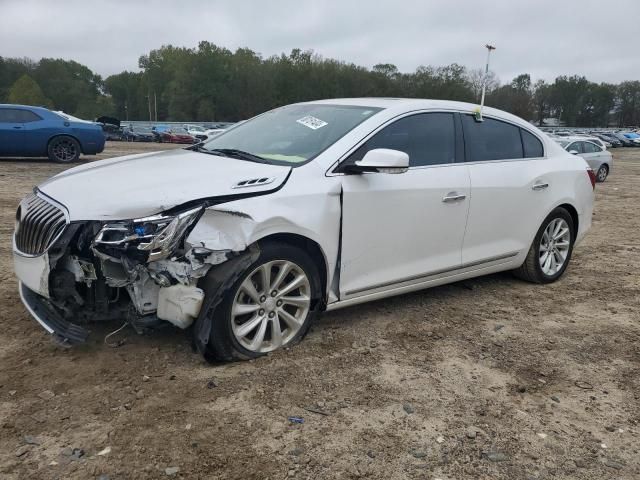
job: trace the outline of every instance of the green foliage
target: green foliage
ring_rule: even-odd
[[[618,116],[619,114],[618,125],[640,125],[640,81],[627,81],[620,84],[617,89],[617,95],[619,103]]]
[[[640,81],[623,82],[619,85],[593,83],[580,76],[559,76],[551,83],[540,80],[532,84],[530,74],[521,74],[501,87],[493,71],[486,79],[481,69],[469,70],[458,64],[437,67],[421,66],[411,73],[403,73],[392,63],[380,63],[370,69],[350,63],[321,57],[313,52],[294,49],[289,53],[265,58],[246,47],[233,51],[203,40],[195,49],[165,45],[139,58],[140,72],[123,71],[104,80],[85,66],[73,61],[45,58],[37,62],[26,59],[0,58],[0,102],[9,100],[9,90],[26,74],[39,89],[19,87],[20,98],[34,99],[42,105],[49,98],[52,107],[83,118],[93,118],[100,115],[113,115],[123,120],[145,120],[150,119],[184,121],[238,121],[284,104],[324,98],[381,96],[446,99],[479,103],[482,85],[486,83],[486,103],[540,124],[545,118],[556,117],[568,125],[583,126],[606,126],[612,122],[622,125],[640,125]]]
[[[512,80],[510,84],[499,87],[492,91],[488,96],[487,103],[498,108],[509,111],[514,114],[528,120],[532,118],[533,112],[533,93],[530,76],[529,74],[521,74]]]
[[[52,101],[45,96],[37,82],[32,79],[29,75],[24,74],[16,80],[10,88],[8,94],[8,103],[39,106],[52,107]]]

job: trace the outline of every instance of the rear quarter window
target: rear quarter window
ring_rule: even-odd
[[[544,151],[542,143],[536,136],[524,129],[521,129],[522,141],[524,152],[524,158],[535,158],[544,156]]]
[[[40,116],[33,112],[28,110],[20,110],[19,117],[21,122],[26,123],[28,123],[38,121],[43,119]]]

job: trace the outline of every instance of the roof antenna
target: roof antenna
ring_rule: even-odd
[[[489,64],[491,52],[496,49],[496,47],[486,43],[485,47],[487,50],[487,59],[485,68],[485,72],[482,85],[482,89],[481,102],[479,107],[475,113],[475,120],[479,122],[483,122],[482,111],[484,105],[486,88],[488,81]]]

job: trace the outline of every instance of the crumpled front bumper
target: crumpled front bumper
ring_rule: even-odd
[[[37,322],[61,344],[69,346],[86,342],[89,332],[80,326],[67,321],[50,305],[47,299],[34,292],[20,282],[19,285],[19,291],[21,299],[25,307]]]
[[[67,321],[52,307],[48,300],[49,294],[48,280],[50,271],[49,261],[47,253],[37,256],[27,256],[19,253],[14,245],[13,253],[14,261],[14,269],[19,281],[19,293],[23,304],[36,321],[61,344],[72,345],[86,342],[89,333],[86,329]]]

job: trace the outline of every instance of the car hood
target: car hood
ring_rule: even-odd
[[[41,192],[67,208],[70,221],[93,220],[123,220],[153,215],[190,201],[215,197],[265,193],[279,188],[288,177],[292,167],[257,163],[185,150],[167,151],[134,155],[93,162],[70,169],[51,178],[38,187]],[[256,179],[263,180],[262,184],[237,186],[239,182],[251,181]]]

